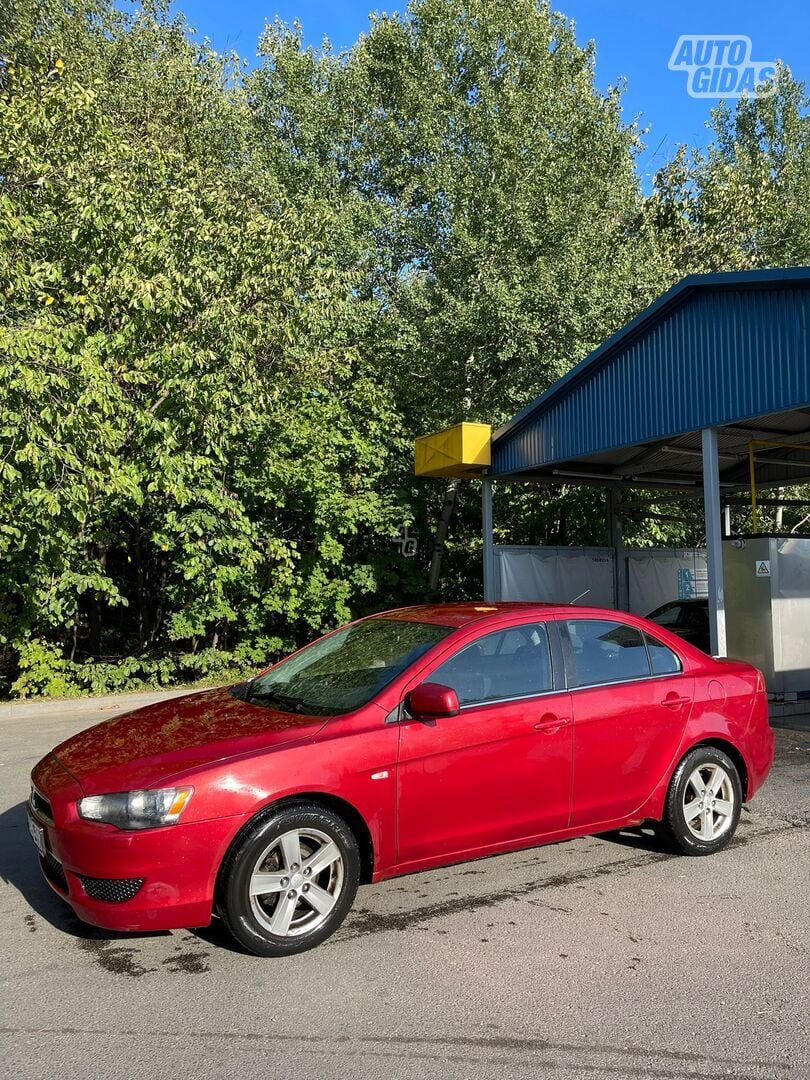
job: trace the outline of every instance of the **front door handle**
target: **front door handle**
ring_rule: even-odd
[[[674,708],[689,704],[691,702],[691,698],[687,696],[682,696],[672,693],[666,696],[661,702],[662,705],[669,708]]]
[[[552,713],[545,713],[538,722],[533,725],[535,731],[545,731],[549,733],[553,733],[566,725],[570,723],[570,717],[560,717]]]

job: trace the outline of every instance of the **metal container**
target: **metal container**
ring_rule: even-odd
[[[763,673],[769,693],[784,701],[810,697],[810,538],[788,536],[759,535],[724,540],[724,580],[727,644],[727,655],[746,660],[759,668]]]

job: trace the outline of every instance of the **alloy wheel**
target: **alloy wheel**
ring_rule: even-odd
[[[717,840],[728,831],[734,818],[735,794],[731,778],[720,764],[710,762],[697,766],[689,776],[683,795],[683,811],[685,823],[693,836],[705,843]]]
[[[249,895],[251,908],[257,921],[272,934],[279,937],[292,937],[312,932],[322,925],[338,901],[344,882],[344,863],[339,847],[328,835],[314,828],[289,830],[278,837],[266,848],[255,863],[249,882]]]

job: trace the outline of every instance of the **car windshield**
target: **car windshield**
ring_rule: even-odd
[[[349,712],[367,703],[399,674],[455,628],[449,626],[400,620],[371,618],[344,628],[311,644],[253,681],[248,688],[246,696],[251,703],[279,709],[283,711],[322,715],[336,715]]]

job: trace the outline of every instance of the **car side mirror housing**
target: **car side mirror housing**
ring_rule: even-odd
[[[435,719],[456,716],[460,711],[459,701],[456,692],[450,687],[437,683],[425,682],[407,694],[405,701],[405,705],[408,712],[414,719]]]

